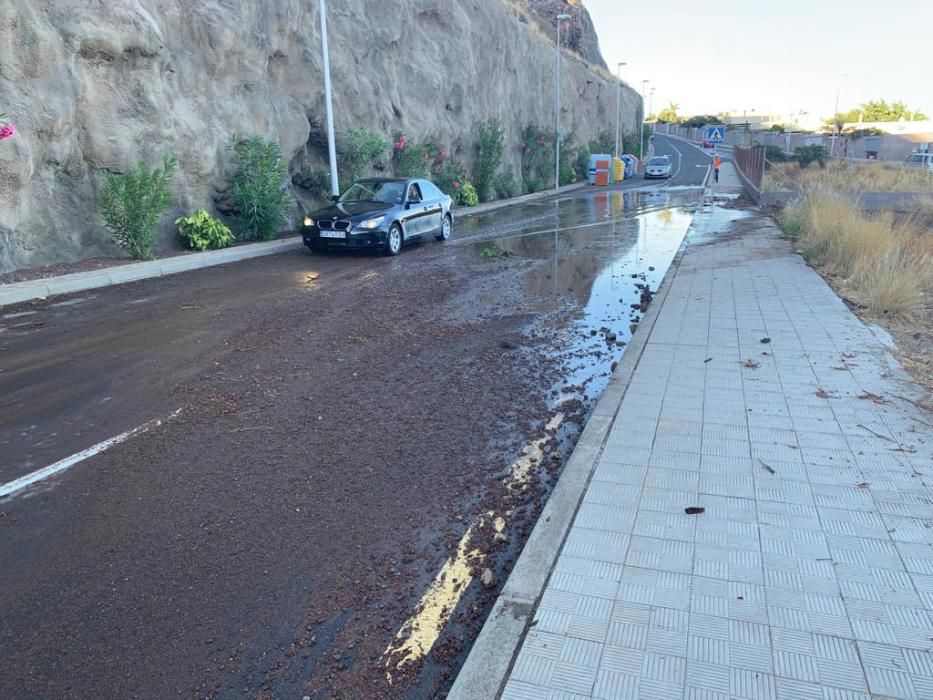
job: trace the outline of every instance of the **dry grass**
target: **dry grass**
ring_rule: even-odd
[[[778,164],[765,174],[764,188],[769,191],[794,189],[788,180],[805,190],[819,188],[842,192],[900,192],[933,193],[933,175],[919,169],[911,169],[897,163],[855,163],[844,161],[832,161],[824,169],[815,164],[803,169],[796,163]]]
[[[781,215],[781,224],[788,233],[796,237],[801,252],[827,275],[834,279],[852,299],[876,314],[890,315],[905,319],[916,318],[923,313],[928,296],[933,290],[933,242],[918,218],[896,218],[891,212],[869,214],[858,210],[846,196],[815,189],[801,203],[787,208]]]

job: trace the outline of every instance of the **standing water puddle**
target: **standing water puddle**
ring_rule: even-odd
[[[570,310],[570,322],[563,313],[553,354],[560,363],[562,379],[554,392],[554,406],[569,399],[580,399],[588,408],[598,399],[631,337],[681,245],[692,222],[697,201],[697,192],[628,191],[597,193],[590,197],[550,203],[552,230],[541,230],[540,215],[532,224],[536,231],[499,237],[472,244],[479,255],[490,249],[517,257],[543,261],[527,273],[527,295],[544,309]],[[551,316],[542,323],[554,323]]]

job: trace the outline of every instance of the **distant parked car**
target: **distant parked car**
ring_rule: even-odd
[[[389,255],[397,255],[406,243],[432,235],[439,241],[446,241],[451,237],[453,222],[451,197],[442,193],[432,182],[420,179],[400,179],[374,178],[357,181],[329,206],[304,216],[302,231],[304,244],[314,252],[332,248],[381,250]]]
[[[705,149],[709,149],[713,148],[713,144],[709,141],[708,140],[704,140],[701,146]]]
[[[646,164],[644,174],[644,179],[657,178],[670,178],[672,174],[672,165],[670,157],[666,155],[656,156],[649,159]]]
[[[913,153],[907,157],[905,162],[907,167],[912,168],[920,168],[928,171],[933,172],[933,153]]]

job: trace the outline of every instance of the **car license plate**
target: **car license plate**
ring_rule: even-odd
[[[322,238],[339,239],[344,239],[346,235],[344,231],[320,231],[320,235]]]

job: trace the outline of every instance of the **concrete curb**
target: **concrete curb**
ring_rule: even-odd
[[[549,190],[523,195],[509,199],[494,201],[472,207],[464,207],[454,208],[453,213],[455,217],[460,216],[466,216],[483,214],[498,209],[518,204],[547,199],[551,197],[560,196],[583,188],[587,186],[586,181],[569,185],[562,186],[558,193],[553,190]]]
[[[447,700],[487,700],[500,697],[519,648],[531,623],[538,604],[602,452],[610,430],[681,262],[686,249],[686,240],[681,246],[609,383],[597,403],[557,483],[451,689]]]
[[[250,244],[222,250],[184,255],[163,259],[117,266],[109,268],[54,277],[0,285],[0,307],[8,305],[61,294],[73,293],[147,279],[264,256],[300,249],[303,245],[302,239],[298,236],[280,240]]]

